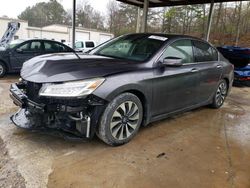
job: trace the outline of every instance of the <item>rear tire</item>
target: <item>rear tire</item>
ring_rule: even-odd
[[[220,108],[223,104],[227,95],[228,91],[228,85],[226,81],[226,79],[225,81],[224,79],[220,81],[216,90],[216,92],[213,98],[213,103],[212,101],[211,107],[216,109]]]
[[[0,78],[4,77],[7,71],[7,69],[4,63],[2,62],[0,62]]]
[[[123,93],[111,101],[106,108],[100,120],[99,126],[97,132],[97,136],[103,141],[107,144],[113,146],[118,146],[126,143],[130,141],[137,133],[141,124],[143,115],[143,110],[142,105],[138,97],[133,94],[129,93]]]

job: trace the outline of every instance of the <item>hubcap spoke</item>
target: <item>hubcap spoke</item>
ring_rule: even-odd
[[[122,115],[125,115],[126,113],[125,103],[122,103],[119,107],[120,110],[121,108]]]
[[[126,128],[126,137],[129,137],[131,134],[129,130],[127,123],[125,126]]]
[[[111,122],[110,128],[112,129],[116,126],[122,122],[120,120],[116,120],[118,121]]]
[[[119,139],[122,140],[123,139],[124,129],[124,125],[121,126],[121,127]]]
[[[131,127],[133,129],[135,129],[137,124],[134,124],[130,122],[129,121],[128,126]]]
[[[130,115],[129,120],[133,120],[132,121],[140,119],[139,118],[139,113],[137,109],[136,113],[134,113],[131,117]]]
[[[115,129],[112,133],[112,134],[116,139],[117,137],[117,135],[119,131],[122,127],[122,124],[120,124],[120,126]]]
[[[118,111],[115,111],[113,115],[113,118],[120,118],[121,120],[122,116]]]
[[[126,103],[128,103],[128,107],[129,107],[127,112],[129,113],[131,111],[133,104],[130,100],[129,102]]]

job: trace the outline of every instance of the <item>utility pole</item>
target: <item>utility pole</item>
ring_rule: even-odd
[[[136,33],[139,33],[140,32],[141,20],[141,9],[142,8],[138,7],[137,14],[137,22],[136,29]]]
[[[72,48],[75,49],[75,35],[76,21],[76,0],[73,0],[73,6],[72,11],[73,9],[72,14]]]
[[[210,5],[210,9],[209,14],[207,26],[206,41],[209,41],[210,34],[211,30],[211,26],[212,20],[214,9],[214,0],[212,0]]]
[[[147,18],[148,14],[149,0],[144,0],[143,11],[142,23],[141,28],[141,32],[143,33],[147,31]]]

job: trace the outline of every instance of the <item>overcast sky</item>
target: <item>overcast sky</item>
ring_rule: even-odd
[[[17,17],[26,7],[34,5],[39,2],[46,2],[50,0],[1,0],[0,5],[0,16],[6,15],[9,17],[13,18],[17,18]],[[107,4],[110,1],[108,0],[86,0],[84,1],[88,1],[94,8],[95,9],[105,13]],[[59,2],[64,6],[65,10],[71,9],[72,7],[72,0],[58,0],[58,2]],[[78,3],[85,0],[77,0],[77,4]]]

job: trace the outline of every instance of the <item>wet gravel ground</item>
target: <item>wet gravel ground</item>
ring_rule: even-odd
[[[0,178],[0,187],[25,187],[29,188],[58,187],[62,188],[77,187],[140,187],[144,188],[151,187],[191,187],[206,188],[210,187],[227,188],[235,187],[244,188],[250,188],[250,88],[234,88],[221,109],[216,110],[205,107],[158,122],[140,130],[138,135],[131,142],[126,145],[114,148],[107,146],[96,138],[90,142],[74,142],[43,134],[18,129],[10,122],[9,117],[17,108],[12,103],[8,96],[9,84],[17,80],[18,76],[12,75],[0,80]]]
[[[6,148],[4,143],[0,137],[0,187],[6,188],[10,187],[21,188],[25,188],[25,181],[17,169],[17,166],[15,162],[9,157],[8,152]]]

